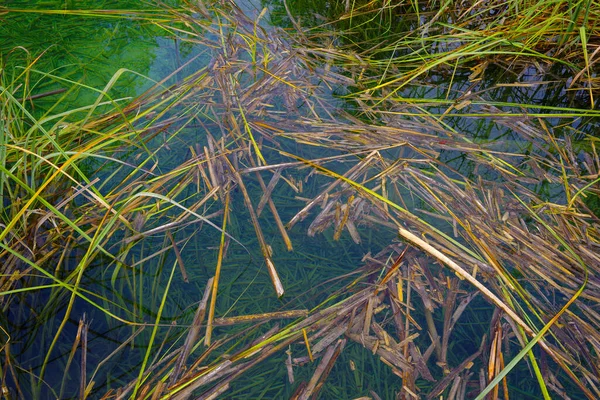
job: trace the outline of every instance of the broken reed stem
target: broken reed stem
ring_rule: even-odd
[[[225,158],[229,164],[231,172],[234,176],[243,195],[245,203],[252,221],[259,244],[271,279],[275,290],[278,297],[282,297],[284,295],[285,291],[271,258],[271,252],[265,241],[259,222],[247,190],[239,173],[231,163],[229,159]]]
[[[282,311],[266,313],[246,315],[236,316],[234,317],[218,318],[213,321],[213,326],[225,326],[251,322],[255,323],[259,322],[263,322],[275,319],[289,319],[307,317],[309,313],[305,308],[300,310],[296,310]]]
[[[340,339],[336,343],[329,346],[322,358],[313,375],[302,392],[297,398],[297,400],[307,400],[310,398],[317,398],[324,381],[329,373],[341,351],[344,347],[347,339]]]
[[[214,277],[211,277],[207,282],[204,294],[195,314],[192,324],[187,335],[181,352],[177,360],[169,381],[169,386],[173,385],[179,378],[180,373],[193,347],[197,340],[200,330],[203,321],[206,313],[206,307],[208,299],[213,287]]]
[[[275,220],[278,229],[286,245],[287,251],[293,251],[293,247],[286,229],[280,217],[275,204],[272,199],[271,194],[281,174],[280,170],[276,170],[268,186],[265,184],[259,171],[255,172],[256,176],[263,191],[263,197],[259,203],[256,213],[259,217],[264,206],[264,202],[267,202]],[[256,164],[252,158],[249,158],[253,167],[256,167]]]
[[[221,269],[225,246],[225,241],[227,222],[229,213],[230,191],[225,189],[225,207],[221,232],[221,238],[217,263],[213,283],[211,300],[209,310],[205,340],[205,345],[210,347],[212,332],[214,315],[218,290],[218,286]]]
[[[166,234],[172,245],[182,276],[182,278],[185,283],[189,283],[189,279],[185,268],[185,265],[182,258],[179,250],[173,236],[170,231],[166,231]]]
[[[81,340],[82,331],[84,326],[84,320],[80,319],[77,333],[75,339],[73,343],[72,348],[66,363],[64,370],[67,371],[70,367],[75,355],[75,353],[80,344]],[[59,394],[59,398],[63,398],[64,389],[67,378],[66,374],[62,381]]]
[[[83,399],[87,398],[87,394],[86,390],[87,384],[86,385],[87,367],[87,341],[88,325],[85,314],[84,315],[82,321],[83,327],[81,331],[81,355],[80,378],[80,399],[84,400]]]

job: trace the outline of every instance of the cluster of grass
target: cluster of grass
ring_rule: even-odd
[[[596,148],[600,6],[591,1],[560,3],[517,0],[501,3],[337,2],[320,25],[304,26],[302,12],[287,1],[272,9],[290,24],[287,31],[264,27],[267,9],[250,16],[230,2],[191,2],[174,9],[162,3],[160,14],[130,10],[113,12],[125,18],[142,18],[183,43],[202,46],[202,53],[133,100],[114,94],[119,82],[135,72],[120,69],[103,88],[94,88],[50,72],[38,71],[33,61],[19,69],[0,69],[0,190],[3,200],[0,218],[0,287],[3,391],[19,397],[214,398],[349,397],[348,386],[370,398],[495,398],[520,393],[535,376],[534,396],[599,397],[598,345],[600,341],[599,230],[600,162]],[[40,91],[32,82],[62,82],[68,92],[83,88],[96,94],[90,102],[58,113],[61,101],[40,115],[31,111]],[[325,239],[320,247],[298,243],[305,234]],[[75,13],[85,18],[105,14],[89,10]],[[526,380],[510,374],[516,367]],[[192,62],[202,66],[189,73]]]

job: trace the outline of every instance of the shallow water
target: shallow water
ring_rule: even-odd
[[[394,229],[360,227],[361,243],[356,245],[346,231],[338,242],[332,239],[332,229],[312,237],[306,237],[312,218],[300,222],[289,231],[295,250],[287,253],[275,225],[267,215],[261,218],[266,240],[273,250],[273,258],[286,288],[286,296],[280,300],[275,296],[241,192],[232,194],[232,213],[227,232],[242,244],[230,242],[221,278],[217,315],[221,317],[274,311],[283,308],[313,308],[323,301],[336,289],[351,281],[351,276],[330,284],[327,280],[351,272],[366,254],[375,254],[397,237]],[[61,104],[66,108],[90,104],[98,94],[85,86],[101,89],[120,68],[127,68],[154,80],[164,79],[189,60],[195,60],[164,84],[170,84],[214,62],[214,53],[206,46],[185,44],[171,38],[151,24],[129,20],[24,14],[7,20],[2,29],[14,33],[3,43],[2,54],[16,45],[27,46],[33,54],[47,50],[36,68],[79,83],[81,89],[70,94]],[[170,245],[163,236],[148,237],[127,251],[127,271],[117,272],[113,260],[100,258],[89,267],[81,287],[107,297],[98,302],[122,318],[140,323],[152,324],[157,317],[157,306],[169,279],[173,277],[156,342],[168,347],[180,342],[181,328],[190,323],[209,277],[213,276],[220,238],[219,231],[207,225],[192,224],[174,232],[190,282],[184,282],[178,269],[176,255],[169,252],[145,262],[148,256]],[[64,369],[81,317],[90,322],[88,337],[88,374],[139,328],[119,323],[83,301],[77,301],[48,369],[40,397],[55,396],[61,389]],[[51,295],[41,291],[13,303],[4,318],[12,334],[28,340],[17,340],[10,349],[22,367],[37,372],[62,316],[57,310],[65,306],[65,298],[48,305]],[[323,398],[346,398],[368,394],[370,390],[391,396],[400,385],[399,379],[361,347],[346,351],[331,375],[338,384],[324,387]],[[190,147],[207,145],[206,132],[218,134],[218,124],[211,123],[210,116],[199,113],[198,122],[184,127],[174,140],[160,135],[152,143],[162,147],[157,156],[164,173],[190,157]],[[124,385],[136,377],[151,330],[148,326],[132,343],[102,366],[94,378],[99,393]],[[282,359],[277,359],[239,381],[226,398],[288,398],[295,388],[286,382]],[[473,141],[521,153],[527,150],[527,143],[511,129],[491,120],[449,117],[447,123],[456,129],[472,132]],[[302,194],[295,193],[289,186],[279,185],[273,195],[284,223],[289,221],[305,203],[300,197],[311,198],[331,180],[319,176],[309,179],[300,173],[295,178],[306,183]],[[557,85],[543,88],[498,89],[484,94],[517,103],[522,97],[545,104],[551,99],[564,99],[564,88]],[[467,79],[455,83],[451,92],[441,77],[432,76],[428,85],[408,87],[401,96],[425,99],[442,99],[446,93],[464,91]],[[459,343],[466,355],[476,350],[491,310],[475,303],[468,313],[473,340],[466,338]],[[461,152],[448,148],[441,151],[439,158],[464,175],[485,174],[487,179],[494,179],[494,171],[481,171]],[[127,73],[110,92],[114,98],[128,99],[137,96],[150,86],[150,80]],[[108,165],[95,172],[104,191],[116,186],[125,174],[112,176],[114,166]],[[72,376],[63,386],[63,397],[75,397],[79,389],[77,361],[68,369]],[[345,110],[352,110],[352,105],[333,97],[344,87],[330,88],[319,85],[323,98]],[[263,191],[255,178],[246,181],[251,198],[257,203]],[[306,148],[305,158],[313,158],[337,154],[338,150]],[[61,85],[52,79],[41,79],[36,92],[48,92]],[[401,194],[411,209],[424,207],[424,201],[414,199],[407,190]],[[251,15],[257,16],[261,10],[256,2],[240,2],[240,7]],[[276,151],[265,150],[265,157],[272,163],[288,161]],[[273,19],[288,25],[279,4],[272,4]],[[43,113],[56,97],[49,96],[35,103],[38,112]],[[77,265],[84,249],[65,262],[65,269]],[[384,155],[390,158],[408,157],[409,153],[395,149]],[[311,378],[310,368],[298,368],[298,380]],[[558,202],[561,192],[547,187],[548,198]],[[196,188],[190,186],[180,197],[194,199]],[[343,171],[347,167],[340,162],[329,165],[330,169]],[[282,140],[282,146],[297,149],[294,142]],[[402,123],[402,118],[390,117],[389,124]],[[434,114],[445,109],[432,106],[427,109]],[[28,383],[28,373],[22,372],[22,386]],[[218,328],[219,332],[237,333],[235,329]],[[452,227],[446,224],[439,227],[451,234]],[[260,20],[268,30],[268,14]],[[124,160],[135,159],[136,154],[124,154]],[[166,213],[155,225],[168,220],[170,215]],[[350,361],[363,364],[351,370]],[[43,320],[46,315],[55,316],[57,320]],[[40,31],[49,31],[42,42]],[[117,250],[118,234],[111,249]],[[262,173],[267,183],[272,174]],[[565,132],[578,126],[576,121]],[[302,353],[302,345],[293,350]],[[293,121],[299,116],[287,115]],[[347,392],[336,392],[342,386]],[[308,112],[299,107],[299,114]],[[98,166],[89,165],[91,172]]]
[[[149,80],[161,80],[189,61],[194,61],[163,84],[168,85],[211,62],[211,50],[203,45],[190,45],[171,38],[146,22],[123,19],[114,20],[95,16],[19,14],[9,15],[0,33],[5,39],[0,50],[6,59],[8,68],[19,72],[28,55],[12,49],[18,46],[27,46],[32,58],[44,53],[35,67],[40,71],[49,71],[54,75],[49,79],[41,74],[34,74],[36,85],[33,93],[48,93],[76,81],[80,89],[67,93],[54,112],[91,104],[98,95],[92,88],[101,89],[122,67],[140,74],[126,73],[110,91],[110,96],[123,102],[140,94],[152,84]],[[286,297],[278,301],[272,289],[241,194],[237,192],[232,199],[233,212],[228,228],[229,233],[244,245],[230,244],[222,274],[217,313],[220,317],[275,311],[292,300],[294,308],[311,308],[326,299],[328,291],[323,290],[325,281],[350,271],[368,251],[376,252],[396,234],[364,230],[362,243],[358,246],[346,236],[335,242],[321,234],[314,238],[306,237],[307,223],[300,223],[290,232],[295,252],[285,251],[275,225],[262,217],[265,236],[274,253],[273,259],[285,284]],[[115,275],[114,261],[101,258],[87,268],[81,288],[107,297],[99,302],[123,318],[148,323],[155,319],[160,296],[176,260],[173,253],[147,263],[139,261],[166,245],[162,238],[150,237],[128,251],[131,272]],[[76,301],[68,322],[54,351],[38,396],[69,398],[77,395],[79,388],[79,360],[77,356],[68,371],[71,376],[64,381],[65,367],[81,319],[89,322],[87,363],[90,380],[95,367],[130,337],[138,328],[121,324],[83,301]],[[186,266],[189,284],[177,276],[171,286],[169,298],[161,318],[163,325],[157,336],[169,345],[181,333],[177,325],[185,327],[191,320],[208,278],[214,274],[219,236],[214,228],[192,225],[175,233]],[[63,315],[67,298],[52,296],[45,290],[11,303],[4,320],[14,341],[10,351],[22,367],[37,373]],[[99,394],[125,384],[136,376],[150,332],[147,327],[132,344],[103,364],[101,369],[92,376]],[[182,159],[189,157],[188,145],[206,144],[206,140],[198,135],[199,126],[192,126],[158,156],[163,170],[178,166]],[[274,192],[283,221],[289,220],[303,204],[291,189]],[[92,176],[100,178],[100,186],[104,192],[116,185],[122,175],[112,176],[113,166],[105,165]],[[35,100],[34,111],[42,115],[63,94],[59,93]],[[84,253],[83,249],[71,255],[62,267],[66,271],[75,266]],[[255,17],[260,10],[252,2],[241,2],[240,7]],[[257,201],[261,193],[256,181],[247,183],[252,198]],[[318,191],[321,179],[313,179],[310,187],[304,187],[304,196]],[[20,387],[30,393],[28,373],[22,372]],[[7,5],[13,8],[33,8],[32,3],[12,2]],[[269,374],[286,375],[277,360]],[[233,391],[233,398],[256,398],[252,394]],[[290,393],[291,387],[285,386],[269,389],[279,393]],[[120,8],[136,8],[137,2],[121,3]],[[271,162],[276,162],[277,153],[267,154]],[[344,287],[342,280],[329,287]],[[88,165],[90,172],[99,166],[92,163]],[[103,7],[110,8],[116,4],[106,2]],[[261,24],[268,28],[266,14]],[[311,372],[298,370],[299,377]],[[155,143],[163,143],[164,138],[158,138]]]

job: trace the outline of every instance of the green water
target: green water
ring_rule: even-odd
[[[147,20],[141,20],[93,16],[26,14],[7,15],[0,29],[0,37],[4,38],[0,50],[6,73],[19,75],[27,62],[41,56],[31,74],[35,93],[49,93],[63,88],[68,91],[43,97],[33,103],[33,111],[42,115],[61,97],[60,107],[68,109],[93,103],[102,88],[123,68],[127,69],[110,92],[110,96],[123,104],[195,57],[195,61],[164,84],[210,64],[213,54],[209,48],[181,43]],[[285,298],[276,298],[240,191],[233,193],[231,219],[227,232],[242,243],[230,242],[221,278],[217,315],[226,316],[315,307],[353,280],[352,276],[332,282],[327,280],[350,273],[367,253],[376,254],[397,236],[393,229],[360,227],[361,242],[357,246],[345,232],[339,241],[334,242],[332,228],[312,238],[306,235],[311,219],[300,222],[289,231],[295,250],[288,253],[266,209],[261,220],[267,243],[273,248],[274,258],[286,290]],[[81,285],[89,291],[112,295],[104,305],[120,317],[151,324],[157,316],[157,306],[177,259],[171,251],[144,263],[154,252],[169,245],[162,236],[151,236],[138,243],[127,252],[125,263],[130,269],[116,272],[115,263],[108,258],[96,260]],[[180,228],[172,234],[179,245],[190,283],[184,282],[176,269],[156,340],[167,348],[181,342],[182,328],[190,323],[209,277],[213,276],[221,233],[211,227],[195,224]],[[12,354],[26,370],[18,370],[19,384],[27,391],[31,390],[31,377],[37,372],[62,316],[57,310],[64,307],[65,299],[40,290],[32,295],[24,295],[8,309],[2,323],[16,340],[11,349]],[[90,321],[88,367],[89,373],[137,330],[107,317],[89,304],[78,301],[54,354],[41,389],[40,398],[57,397],[80,317]],[[401,386],[401,380],[366,349],[351,343],[332,371],[331,382],[323,388],[322,398],[350,398],[369,395],[371,389],[383,398],[392,398]],[[288,398],[297,387],[287,382],[283,354],[261,365],[235,383],[224,398],[254,399]],[[145,329],[115,357],[106,362],[95,376],[93,397],[122,386],[136,378],[151,330]],[[158,146],[168,142],[157,154],[162,172],[173,169],[190,156],[190,146],[206,145],[205,131],[218,133],[218,127],[199,112],[198,123],[185,126],[174,141],[162,136],[151,142]],[[513,132],[491,120],[450,117],[447,122],[457,129],[472,132],[474,141],[521,153],[530,151],[527,144]],[[468,309],[452,363],[460,364],[461,356],[474,353],[487,329],[491,311],[482,300]],[[565,88],[557,84],[540,91],[525,89],[496,89],[485,94],[516,103],[521,96],[541,103],[572,105],[578,99],[562,97]],[[287,222],[305,204],[289,186],[279,185],[273,196],[283,221]],[[407,88],[402,95],[413,98],[441,99],[448,90],[448,83],[441,77],[433,76],[421,85]],[[439,158],[464,175],[483,174],[489,179],[495,179],[494,171],[476,171],[472,160],[455,150],[442,150]],[[240,2],[240,6],[255,17],[263,5],[269,5],[271,20],[287,28],[291,26],[281,2]],[[91,174],[100,178],[103,190],[118,185],[124,174],[111,175],[117,166],[91,163],[87,167]],[[321,2],[290,2],[294,15],[327,15]],[[140,2],[77,2],[77,8],[114,9],[136,9]],[[307,179],[302,197],[311,198],[331,181],[320,176],[310,179],[298,172],[297,179]],[[66,371],[71,377],[62,389],[64,398],[76,398],[79,389],[78,370],[76,362]],[[353,112],[355,105],[333,96],[349,89],[341,87],[326,89],[322,84],[323,97],[345,111]],[[581,126],[587,133],[598,127],[597,123],[574,122],[563,126],[565,136]],[[255,178],[246,181],[251,198],[257,203],[262,191]],[[335,149],[307,149],[306,158],[339,154]],[[313,369],[309,364],[296,370],[296,382],[309,380]],[[562,192],[549,185],[545,188],[533,187],[537,191],[545,190],[547,199],[558,201]],[[391,22],[383,18],[378,26],[362,33],[369,35],[385,33]],[[47,2],[39,2],[39,8],[70,7],[76,2]],[[424,201],[411,198],[407,190],[405,203],[412,208],[425,208]],[[265,150],[265,157],[272,163],[288,161],[274,151]],[[481,83],[481,88],[491,87],[503,79],[500,72]],[[198,195],[192,186],[179,195],[191,203]],[[457,93],[466,88],[468,77],[464,76],[451,87]],[[247,335],[254,339],[272,326],[267,324]],[[216,333],[235,335],[240,328],[218,328]],[[8,2],[10,8],[31,7],[30,2]],[[304,355],[305,348],[299,343],[292,347],[293,354]],[[346,167],[343,163],[332,163],[329,168],[343,172]],[[522,388],[522,379],[512,376],[509,384]],[[392,159],[407,155],[390,150],[385,156]],[[65,262],[75,266],[83,251]],[[522,393],[520,398],[536,398],[539,394],[534,387],[530,396]],[[282,149],[295,148],[297,144],[282,141]],[[122,155],[124,160],[134,160],[136,153]],[[157,225],[169,219],[169,213],[153,223]],[[442,316],[436,314],[436,324],[443,324]],[[451,233],[452,227],[443,225],[439,228]],[[432,106],[428,110],[433,113],[443,109]],[[261,23],[268,29],[268,15]],[[266,183],[272,175],[263,172]],[[56,314],[55,321],[43,317]],[[558,116],[552,124],[561,125]],[[308,112],[300,107],[299,114]]]

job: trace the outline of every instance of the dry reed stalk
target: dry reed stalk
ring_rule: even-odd
[[[263,196],[259,202],[256,212],[257,216],[259,217],[266,201],[268,203],[274,219],[288,251],[293,251],[293,247],[291,241],[274,203],[271,197],[271,194],[279,179],[280,175],[280,170],[276,170],[268,186],[266,186],[259,172],[256,170],[256,176],[263,191]],[[255,166],[253,161],[252,160],[253,166]]]
[[[76,336],[74,341],[66,363],[68,368],[72,362],[75,356],[75,352],[81,343],[83,331],[86,322],[82,319],[80,319]],[[59,393],[62,395],[64,392],[64,386],[66,382],[64,379],[61,385],[61,389]],[[80,389],[80,396],[82,392]],[[80,377],[81,379],[81,374]],[[80,383],[81,385],[81,380]]]
[[[327,349],[323,355],[320,362],[308,383],[303,388],[301,392],[292,397],[293,399],[304,400],[317,396],[319,391],[323,384],[323,382],[331,370],[335,361],[345,346],[346,340],[338,340],[337,344],[328,346]]]
[[[85,390],[88,388],[87,379],[87,365],[88,345],[88,341],[87,337],[89,328],[88,324],[85,320],[85,314],[82,320],[83,324],[83,328],[81,334],[81,353],[80,376],[80,380],[79,395],[80,399],[84,399],[88,397],[88,392]],[[93,388],[93,384],[91,381],[90,384],[89,389]]]
[[[170,231],[166,231],[166,234],[170,241],[177,260],[179,266],[183,281],[186,283],[189,283],[189,279],[186,271],[184,262],[182,258],[178,247]]]
[[[289,310],[285,311],[282,311],[258,314],[246,315],[231,317],[225,317],[214,319],[214,326],[224,326],[241,324],[251,322],[255,323],[259,322],[263,322],[275,319],[292,319],[304,317],[308,316],[308,310]]]
[[[169,386],[172,386],[176,382],[179,377],[185,363],[194,346],[197,341],[206,312],[206,308],[211,291],[213,287],[213,282],[215,278],[214,277],[207,280],[205,291],[196,311],[193,321],[181,350],[169,379]]]
[[[230,196],[229,191],[227,191],[224,198],[225,206],[222,225],[222,234],[220,240],[219,250],[215,272],[214,280],[212,281],[211,300],[209,308],[209,313],[204,341],[204,342],[207,347],[211,345],[212,332],[218,289],[219,282],[222,264],[226,246],[225,235],[227,224],[227,220],[229,216],[229,210]]]
[[[272,282],[276,293],[278,297],[282,297],[285,291],[274,265],[269,247],[265,241],[260,225],[250,198],[247,191],[240,174],[235,169],[231,172],[234,176],[243,195],[245,204],[250,216],[261,250],[263,256]]]

